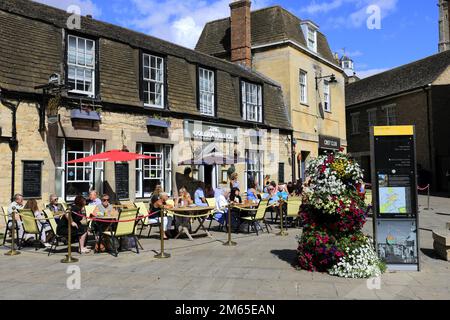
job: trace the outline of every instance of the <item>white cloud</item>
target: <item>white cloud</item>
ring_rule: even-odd
[[[371,69],[359,71],[356,72],[357,76],[362,79],[372,76],[376,74],[378,74],[386,71],[390,69],[387,68],[381,68],[377,69]]]
[[[200,1],[192,0],[186,0],[182,1],[176,0],[132,0],[133,12],[127,15],[127,18],[122,18],[121,23],[130,28],[138,29],[143,32],[190,48],[193,48],[198,40],[206,22],[217,19],[230,16],[229,0]],[[271,0],[252,0],[252,10],[260,8],[268,5]],[[130,5],[129,1],[126,1],[126,5]]]
[[[54,7],[67,11],[68,8],[73,5],[79,6],[81,10],[81,15],[85,16],[86,15],[91,15],[95,18],[99,18],[101,15],[101,9],[90,0],[33,0],[33,1],[45,4]]]

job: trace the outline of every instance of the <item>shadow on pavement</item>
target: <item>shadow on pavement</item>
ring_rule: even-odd
[[[422,248],[420,249],[423,254],[432,259],[439,260],[444,260],[434,251],[436,250],[426,248]]]
[[[271,250],[271,253],[279,258],[279,259],[288,263],[293,267],[297,267],[297,251],[295,250],[287,249],[283,249],[281,250]]]

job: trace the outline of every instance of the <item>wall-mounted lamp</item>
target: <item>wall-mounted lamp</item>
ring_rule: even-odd
[[[329,78],[328,83],[331,84],[335,84],[339,82],[337,80],[335,74],[331,74],[331,75],[319,77],[316,76],[315,78],[316,90],[319,90],[319,88],[318,86],[320,82],[320,80]]]

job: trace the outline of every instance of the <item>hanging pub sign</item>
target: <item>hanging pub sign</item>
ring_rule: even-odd
[[[416,160],[415,147],[415,126],[376,126],[371,128],[371,159],[373,190],[374,234],[377,252],[380,258],[386,262],[389,270],[419,270],[418,220]]]
[[[42,191],[41,187],[42,183],[42,167],[43,161],[23,161],[23,166],[22,193],[24,198],[42,198]]]
[[[116,163],[115,164],[115,182],[117,199],[122,200],[129,199],[129,164],[125,162],[123,163],[118,162]]]

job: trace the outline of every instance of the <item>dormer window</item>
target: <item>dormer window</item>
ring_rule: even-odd
[[[316,30],[315,30],[310,27],[308,27],[308,48],[313,51],[316,51],[316,43],[317,35]]]
[[[314,51],[312,52],[317,52],[317,31],[319,28],[317,25],[310,21],[304,21],[301,26],[302,28],[303,33],[305,36],[306,44],[309,50]]]
[[[317,34],[318,26],[313,23],[310,21],[305,21],[301,26],[303,32],[305,37],[306,42],[308,49],[314,52],[317,52]]]

